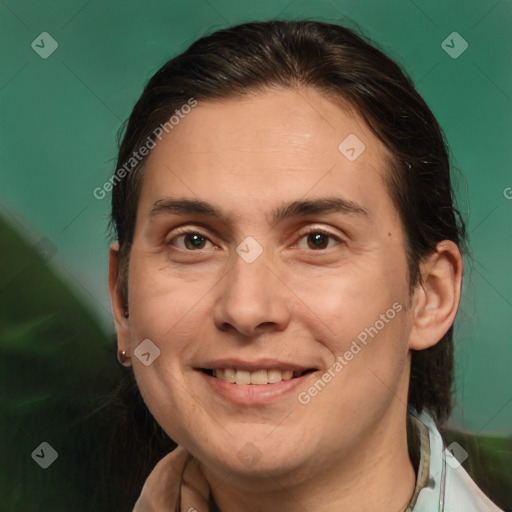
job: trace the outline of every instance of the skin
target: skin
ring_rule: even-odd
[[[406,437],[406,409],[411,350],[421,350],[437,343],[454,321],[460,299],[463,260],[455,244],[444,240],[421,265],[422,282],[410,294],[402,224],[384,183],[390,153],[356,113],[312,89],[267,91],[241,99],[200,103],[151,152],[145,169],[128,272],[129,318],[123,316],[125,302],[118,279],[118,246],[111,247],[109,281],[119,347],[130,356],[143,339],[151,339],[162,353],[150,366],[144,366],[135,356],[130,358],[140,390],[151,412],[170,437],[197,457],[222,512],[314,510],[318,511],[404,510],[412,496],[416,476],[408,455]],[[317,369],[298,389],[267,405],[238,405],[215,393],[196,369],[207,360],[234,356],[249,361],[263,356]],[[372,326],[396,302],[404,308],[305,406],[296,397],[314,383],[367,327]],[[333,197],[346,199],[366,210],[367,214],[337,212],[296,215],[272,224],[269,213],[289,202]],[[165,212],[149,215],[156,202],[167,198],[206,200],[224,213],[223,217]],[[367,147],[352,163],[339,152],[338,145],[350,134],[355,134]],[[252,264],[237,255],[236,247],[250,235],[264,250]],[[249,467],[236,453],[249,442],[256,447],[261,458]],[[192,248],[178,228],[207,237],[200,249]],[[322,249],[314,248],[311,238],[321,230],[333,235]]]

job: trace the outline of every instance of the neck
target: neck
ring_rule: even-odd
[[[340,454],[333,455],[328,461],[306,464],[291,473],[277,476],[258,477],[232,474],[223,477],[203,468],[217,506],[221,512],[254,512],[312,510],[316,512],[378,510],[395,512],[405,510],[413,494],[416,477],[408,452],[405,413],[398,416],[401,424],[397,425],[397,415],[392,414],[378,423],[363,437],[365,441]]]

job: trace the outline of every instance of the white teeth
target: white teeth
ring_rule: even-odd
[[[236,372],[234,369],[230,368],[226,369],[224,369],[224,380],[231,383],[235,383],[236,381]]]
[[[268,377],[268,383],[276,383],[281,381],[282,379],[282,370],[271,369],[267,371]]]
[[[263,385],[281,382],[283,380],[289,380],[295,377],[301,376],[303,372],[298,371],[294,373],[292,370],[267,369],[262,369],[252,372],[230,368],[224,369],[214,369],[213,374],[215,377],[226,382],[235,383],[239,385],[246,385],[250,384],[255,385]]]
[[[247,371],[240,370],[236,370],[236,384],[242,385],[246,385],[251,383],[251,373]]]
[[[263,385],[268,383],[267,370],[264,369],[256,371],[250,373],[250,380],[251,384]]]

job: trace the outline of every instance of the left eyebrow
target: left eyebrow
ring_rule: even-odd
[[[366,218],[371,216],[370,210],[352,201],[336,197],[334,198],[324,198],[309,200],[295,201],[280,207],[273,211],[270,218],[272,224],[276,224],[290,218],[304,216],[314,214],[319,214],[340,213],[348,215],[360,216]]]

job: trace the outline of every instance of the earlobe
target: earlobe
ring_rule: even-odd
[[[118,355],[117,353],[118,360],[120,364],[127,367],[131,366],[130,358],[129,357],[126,352],[127,351],[122,350],[118,350]]]
[[[463,262],[461,253],[457,245],[453,242],[446,240],[438,244],[435,251],[420,263],[420,272],[421,278],[414,292],[413,305],[414,316],[409,345],[410,349],[417,350],[422,350],[432,346],[439,342],[454,322],[460,301],[463,269]]]
[[[130,366],[129,360],[130,348],[130,335],[128,319],[129,316],[125,299],[123,296],[119,280],[119,245],[116,241],[110,248],[109,255],[109,261],[108,282],[112,311],[116,329],[118,344],[118,358],[121,364],[125,366]]]

